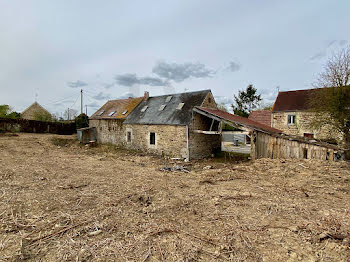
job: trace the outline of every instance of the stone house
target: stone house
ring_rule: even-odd
[[[124,105],[120,100],[109,101],[91,117],[90,123],[90,127],[96,127],[97,131],[97,142],[102,143],[111,143],[123,146],[130,149],[134,149],[161,155],[188,159],[193,158],[199,158],[209,156],[216,150],[220,150],[221,142],[221,138],[220,134],[209,136],[194,132],[194,127],[211,125],[211,122],[203,121],[199,115],[193,116],[193,108],[197,106],[216,108],[217,106],[213,96],[210,90],[202,90],[204,91],[191,92],[150,97],[147,91],[142,98],[131,98],[124,101]],[[129,110],[123,115],[116,115],[111,113],[118,108],[120,108],[119,112]]]
[[[38,103],[36,102],[34,102],[34,103],[24,110],[21,114],[21,118],[31,120],[36,120],[36,116],[41,115],[46,115],[51,116],[51,113],[48,111]]]
[[[301,136],[311,138],[323,139],[338,138],[338,135],[334,133],[331,127],[326,125],[319,129],[313,128],[312,123],[313,118],[315,115],[310,111],[311,107],[309,102],[313,97],[317,97],[316,94],[321,89],[308,89],[306,90],[300,90],[279,92],[272,109],[271,120],[271,126],[278,129],[282,130],[285,134]]]

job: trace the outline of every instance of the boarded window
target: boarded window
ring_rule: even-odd
[[[181,110],[183,108],[184,104],[185,103],[179,103],[176,109]]]
[[[170,102],[170,101],[172,98],[172,96],[167,96],[166,100],[165,101],[166,103]]]
[[[294,115],[288,115],[288,124],[290,125],[294,125],[296,121],[296,116]]]
[[[127,142],[131,142],[132,138],[132,136],[131,131],[128,131],[127,134]]]
[[[148,106],[147,105],[145,106],[141,109],[141,112],[145,112],[147,110]]]
[[[167,105],[161,105],[159,109],[159,111],[163,111],[166,106]]]
[[[154,132],[150,132],[150,145],[155,145],[155,133]]]

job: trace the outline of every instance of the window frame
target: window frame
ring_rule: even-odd
[[[287,125],[295,125],[296,123],[296,114],[288,114],[287,119]],[[294,121],[289,121],[292,120]]]
[[[149,145],[151,146],[155,146],[156,144],[156,133],[154,132],[150,132],[149,135]]]

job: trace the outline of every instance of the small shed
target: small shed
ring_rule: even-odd
[[[96,127],[85,127],[87,128],[82,128],[77,130],[77,136],[79,141],[84,144],[88,144],[91,142],[96,142]]]

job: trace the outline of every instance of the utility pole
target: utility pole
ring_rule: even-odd
[[[70,119],[70,109],[68,107],[67,111],[68,115],[68,122]]]
[[[83,112],[83,89],[81,89],[81,115]]]
[[[87,111],[87,105],[85,105],[86,109],[86,116],[88,114]]]

